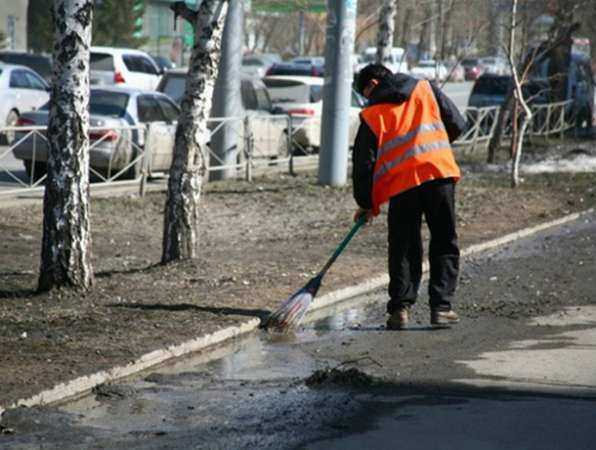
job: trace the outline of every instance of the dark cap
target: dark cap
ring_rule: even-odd
[[[365,88],[373,78],[381,81],[384,79],[393,75],[393,73],[385,66],[381,64],[369,64],[362,69],[359,73],[357,79],[356,85],[356,89],[358,93],[362,94]]]

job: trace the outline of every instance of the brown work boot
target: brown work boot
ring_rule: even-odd
[[[387,330],[401,330],[407,327],[409,320],[409,307],[405,306],[402,306],[392,313],[387,321],[386,326]]]
[[[430,319],[432,327],[448,327],[459,322],[459,315],[452,310],[442,311],[438,309],[431,309],[431,319]]]

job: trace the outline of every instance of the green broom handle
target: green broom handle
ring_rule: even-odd
[[[366,222],[366,214],[362,214],[355,223],[349,232],[335,250],[322,269],[319,274],[320,277],[324,276],[327,271],[346,247],[350,241],[357,232]]]

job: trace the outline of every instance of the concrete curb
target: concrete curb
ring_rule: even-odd
[[[254,318],[235,326],[228,327],[183,343],[147,353],[132,363],[78,378],[58,385],[27,399],[21,399],[5,408],[0,405],[0,416],[8,409],[20,406],[28,406],[44,405],[55,403],[86,394],[97,385],[122,379],[147,369],[164,363],[169,360],[203,350],[257,330],[260,324],[260,319]],[[585,211],[568,215],[558,219],[508,234],[502,237],[468,247],[461,252],[462,257],[471,256],[507,244],[550,228],[571,222],[594,212],[594,207]],[[308,311],[316,311],[355,297],[388,285],[389,278],[387,273],[382,273],[360,284],[340,289],[326,294],[314,300]],[[429,271],[427,262],[423,268],[424,272]]]

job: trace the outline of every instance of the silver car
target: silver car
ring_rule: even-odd
[[[178,120],[179,108],[169,97],[163,94],[131,88],[102,87],[91,89],[90,102],[90,165],[92,169],[103,176],[110,177],[121,172],[123,176],[135,178],[139,174],[140,164],[131,164],[143,150],[146,143],[146,138],[144,125],[159,123],[164,125],[160,145],[153,145],[150,164],[150,171],[164,171],[169,169],[172,158],[174,135],[174,122]],[[49,102],[39,110],[22,114],[18,124],[29,129],[17,132],[13,153],[16,158],[23,160],[28,175],[33,179],[39,179],[45,174],[48,148],[45,129],[34,129],[39,126],[46,127],[48,123],[48,114]]]
[[[254,140],[253,157],[274,159],[285,155],[285,130],[287,126],[287,120],[284,115],[280,115],[281,109],[273,107],[266,85],[258,78],[242,76],[240,86],[240,114],[249,119],[250,125]],[[156,90],[162,92],[170,97],[180,105],[184,94],[187,73],[187,69],[173,69],[164,74]],[[245,138],[242,124],[242,120],[230,120],[230,125],[234,130],[242,147]],[[221,129],[221,120],[211,118],[208,122],[209,129],[215,134]]]

